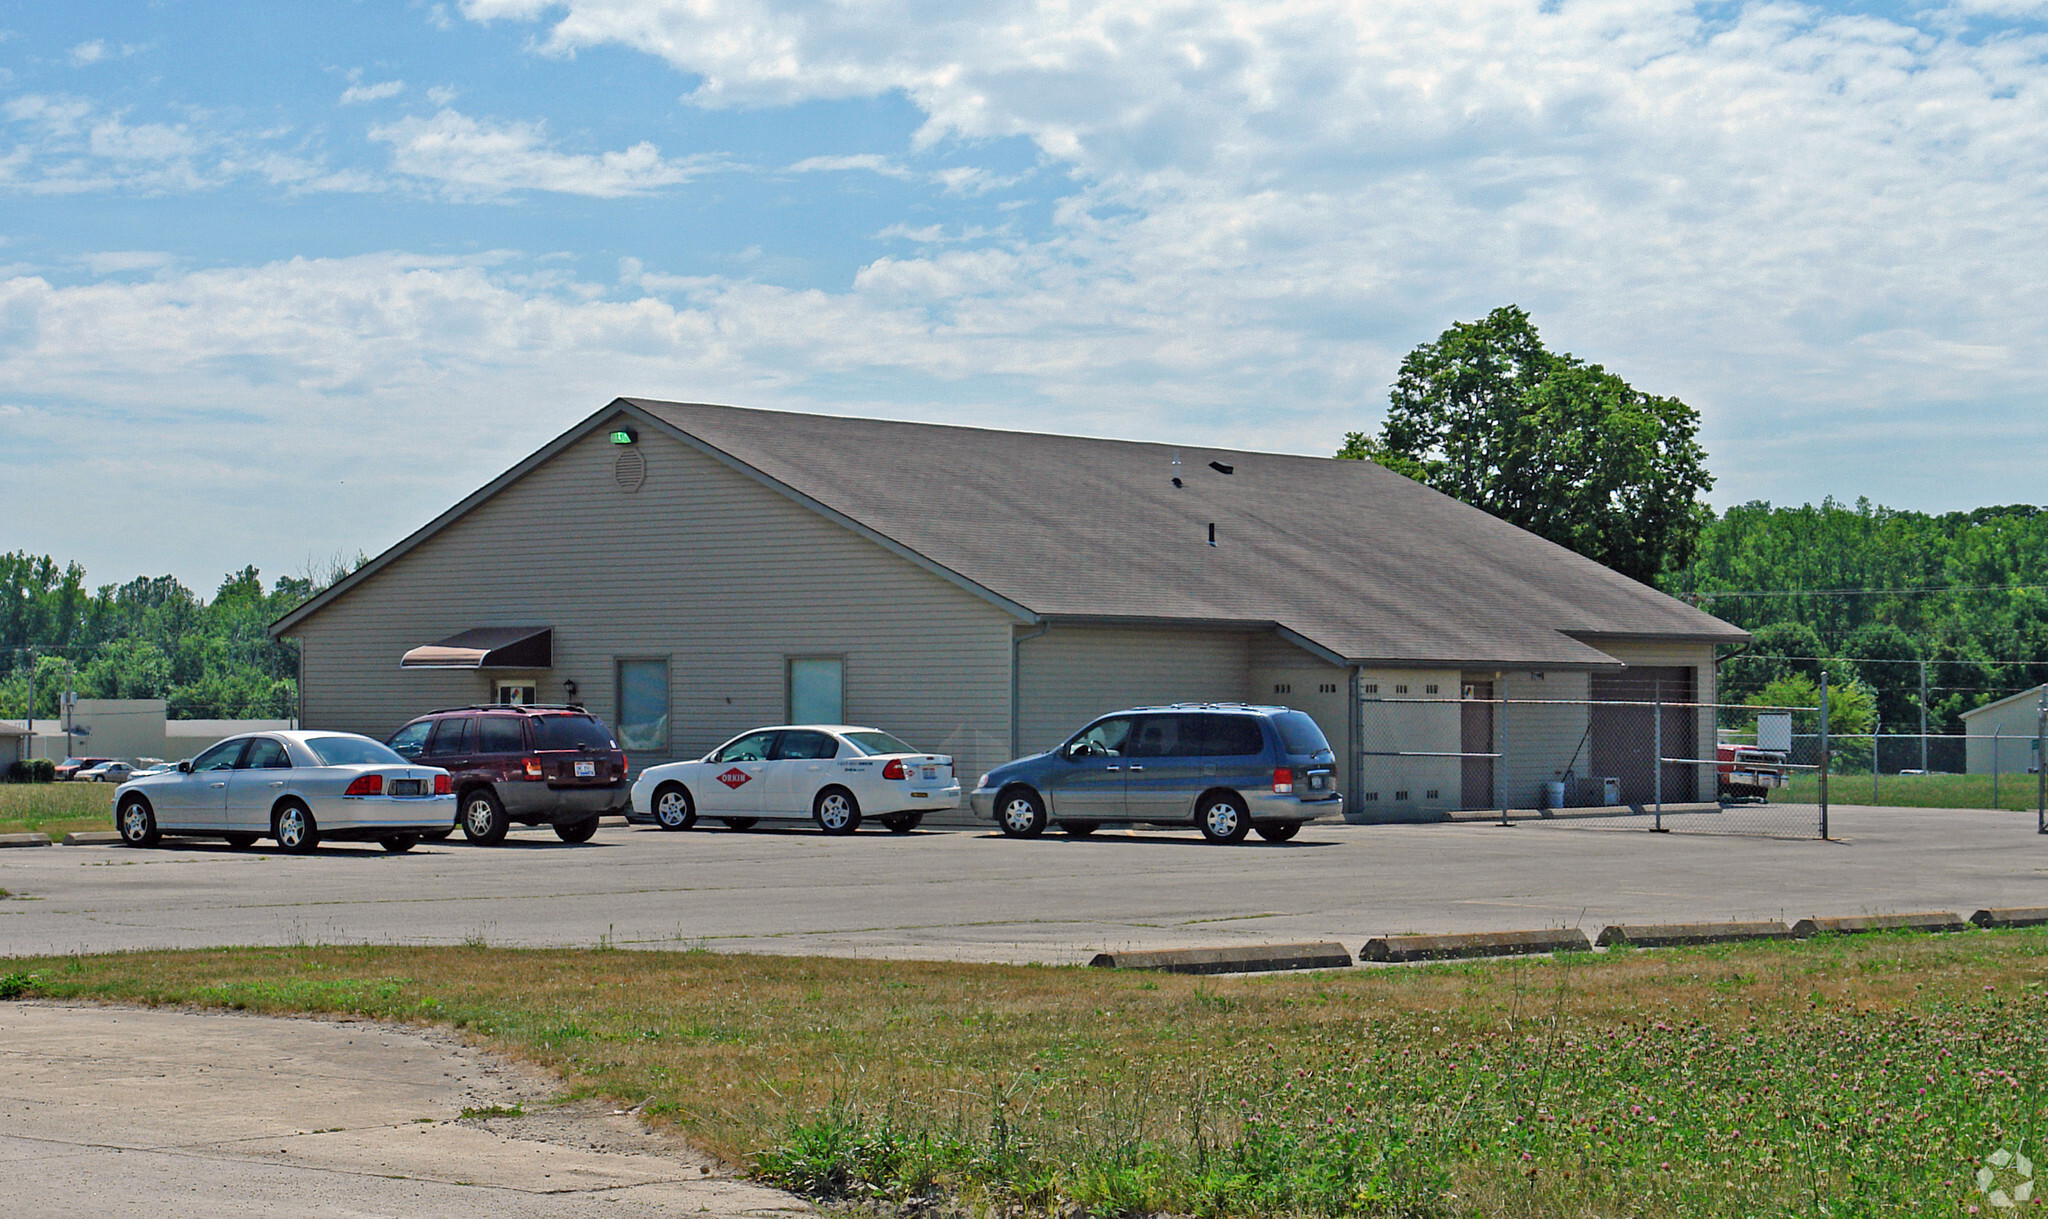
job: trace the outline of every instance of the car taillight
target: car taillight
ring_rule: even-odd
[[[1279,767],[1274,770],[1272,782],[1272,789],[1275,794],[1290,794],[1293,790],[1293,776],[1291,768],[1285,767]]]
[[[542,763],[537,759],[528,758],[524,762],[524,778],[531,780],[538,780],[544,778]]]
[[[909,777],[905,767],[901,759],[891,759],[885,766],[882,774],[885,779],[892,780],[903,780]]]
[[[434,795],[445,795],[452,794],[452,777],[444,773],[434,776]]]
[[[622,775],[626,774],[630,772],[630,758],[622,753],[620,757],[619,769],[618,773]]]
[[[353,781],[345,790],[344,796],[374,796],[381,795],[383,791],[383,776],[376,774],[364,774]]]

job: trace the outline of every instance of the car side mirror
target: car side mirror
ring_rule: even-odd
[[[189,774],[192,772],[192,763],[190,759],[178,761],[177,767],[178,773]]]

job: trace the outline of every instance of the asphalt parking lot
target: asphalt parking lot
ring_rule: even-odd
[[[1376,934],[1583,926],[1591,936],[1607,923],[1751,919],[2048,905],[2048,845],[2031,814],[1848,807],[1834,810],[1834,842],[1665,833],[1561,821],[1393,826],[1312,825],[1292,844],[1207,845],[1193,831],[1009,840],[985,831],[936,831],[827,838],[811,830],[670,833],[609,822],[589,845],[565,846],[550,831],[517,831],[504,847],[479,849],[457,839],[390,856],[373,846],[335,845],[305,859],[196,841],[148,849],[66,846],[0,851],[0,953],[16,955],[221,945],[355,942],[644,947],[1014,962],[1081,963],[1098,951],[1336,939],[1355,949]]]

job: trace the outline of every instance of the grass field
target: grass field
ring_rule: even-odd
[[[294,1013],[341,1013],[449,1026],[564,1073],[572,1092],[631,1103],[768,1178],[816,1196],[891,1204],[919,1198],[991,1213],[1450,1216],[1923,1216],[1991,1209],[1974,1176],[2001,1149],[2036,1157],[2042,1126],[2048,934],[1974,932],[1944,937],[1876,936],[1757,946],[1237,979],[1198,979],[1095,970],[632,951],[313,946],[0,961],[0,993]]]
[[[0,832],[38,831],[57,835],[74,830],[89,829],[112,829],[111,798],[116,789],[112,784],[68,783],[50,783],[0,784]]]
[[[1838,774],[1830,777],[1831,803],[1907,807],[1989,809],[1994,807],[1992,778],[1988,775],[1929,774],[1920,776],[1885,774],[1878,777],[1874,791],[1871,777],[1867,770],[1860,774]],[[1996,807],[2014,811],[2035,811],[2038,803],[2035,775],[2001,775],[1998,782]],[[1818,799],[1818,775],[1796,774],[1780,798],[1790,803],[1816,803]]]

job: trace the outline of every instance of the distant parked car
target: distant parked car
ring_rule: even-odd
[[[607,725],[580,707],[494,704],[437,710],[411,720],[387,740],[399,755],[445,769],[452,775],[460,809],[458,823],[469,842],[490,846],[502,842],[512,823],[552,826],[563,842],[587,842],[597,830],[602,816],[625,813],[630,797],[627,775],[629,761]]]
[[[1343,811],[1334,776],[1335,756],[1321,730],[1307,714],[1284,707],[1235,704],[1184,704],[1128,710],[1096,719],[1054,750],[1005,764],[981,777],[970,797],[977,817],[993,819],[1006,836],[1037,837],[1051,820],[1072,837],[1085,837],[1105,823],[1198,828],[1213,843],[1237,843],[1252,829],[1271,842],[1294,839],[1302,825]]]
[[[962,793],[949,756],[923,752],[880,729],[844,725],[783,725],[743,733],[698,760],[655,765],[642,772],[634,784],[630,821],[655,823],[668,830],[690,829],[701,816],[715,817],[736,831],[751,828],[761,820],[812,820],[828,835],[852,834],[870,817],[898,834],[913,831],[927,813],[958,808]]]
[[[282,850],[309,854],[324,840],[375,841],[391,852],[408,851],[424,834],[449,827],[456,812],[450,776],[440,769],[409,763],[376,740],[348,732],[280,731],[230,737],[171,770],[130,780],[114,793],[114,821],[125,842],[134,846],[152,846],[164,835],[221,837],[234,846],[248,846],[263,836],[273,837]]]
[[[74,778],[78,781],[85,781],[120,784],[126,782],[140,774],[148,768],[121,761],[110,760],[78,772]]]
[[[103,757],[70,757],[54,766],[54,776],[57,781],[69,781],[74,779],[81,771],[113,760]]]

